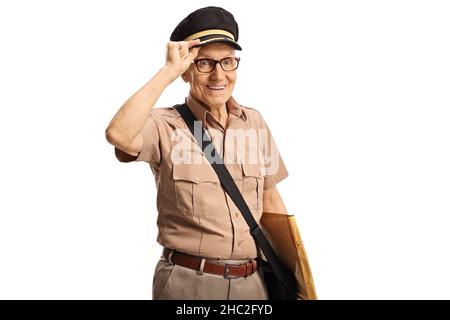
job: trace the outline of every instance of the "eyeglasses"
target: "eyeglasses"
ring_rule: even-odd
[[[237,69],[239,64],[240,58],[238,57],[227,57],[220,60],[208,59],[200,59],[192,61],[194,62],[196,66],[198,71],[202,73],[209,73],[213,71],[218,63],[220,64],[221,68],[225,71],[233,71]]]

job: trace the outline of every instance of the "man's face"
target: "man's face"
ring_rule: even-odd
[[[236,70],[232,71],[225,71],[221,68],[220,64],[216,64],[215,69],[209,73],[202,73],[197,70],[195,64],[191,64],[191,65],[182,76],[182,77],[185,82],[189,82],[191,89],[191,93],[199,100],[205,103],[211,108],[221,108],[231,96],[236,80]],[[235,49],[227,44],[221,43],[214,43],[200,48],[196,60],[201,59],[209,59],[220,60],[227,57],[235,57]]]

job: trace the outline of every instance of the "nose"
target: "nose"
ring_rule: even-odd
[[[225,71],[224,71],[219,63],[217,63],[214,69],[210,74],[210,79],[212,80],[223,79],[225,75]]]

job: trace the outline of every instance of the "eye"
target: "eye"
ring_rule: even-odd
[[[198,62],[198,66],[201,67],[208,67],[212,66],[214,62],[212,60],[206,59],[202,59],[204,60],[199,60]]]
[[[225,58],[222,62],[224,65],[229,66],[234,65],[234,59],[232,58]]]

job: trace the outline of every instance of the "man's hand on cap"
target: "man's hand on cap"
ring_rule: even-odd
[[[200,43],[199,39],[188,41],[172,41],[168,42],[167,46],[166,63],[166,67],[171,68],[177,76],[177,77],[184,73],[188,69],[190,65],[197,56],[200,48],[192,48],[196,45]]]

